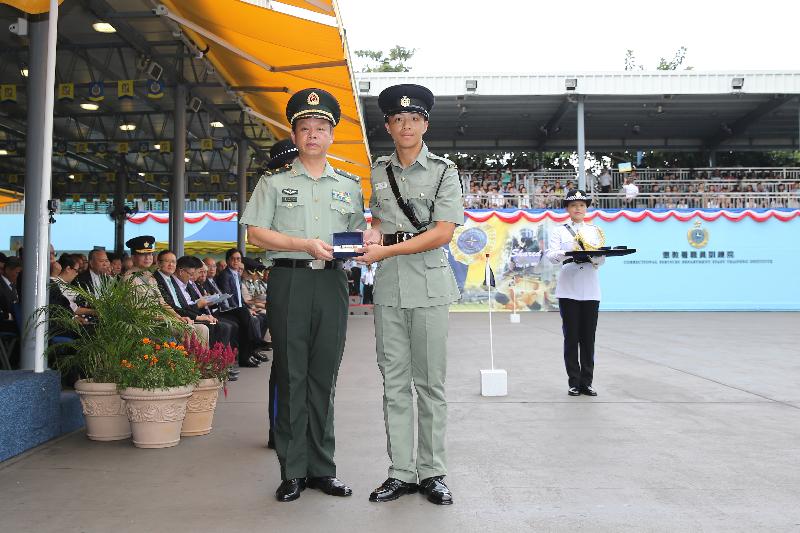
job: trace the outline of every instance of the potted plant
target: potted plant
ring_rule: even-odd
[[[53,304],[37,311],[37,319],[48,323],[50,337],[58,336],[60,342],[47,348],[51,355],[56,357],[56,365],[62,373],[75,371],[83,377],[75,383],[75,389],[80,397],[86,422],[87,436],[91,440],[109,441],[129,438],[131,433],[124,402],[119,395],[117,385],[120,374],[120,360],[130,356],[143,336],[152,332],[164,336],[184,331],[182,324],[170,319],[158,301],[129,280],[106,278],[94,293],[77,286],[63,286],[61,291],[71,291],[82,307],[91,309],[92,315],[79,317],[66,307]]]
[[[134,446],[142,448],[163,448],[177,445],[180,439],[181,429],[186,412],[186,406],[189,398],[200,378],[200,372],[193,358],[189,355],[184,346],[173,341],[162,341],[143,338],[134,352],[127,358],[122,359],[119,364],[120,368],[119,385],[122,397],[126,402],[127,415],[131,425]]]
[[[236,359],[236,349],[218,342],[209,348],[204,346],[194,337],[185,336],[184,344],[200,373],[200,380],[188,401],[186,417],[183,422],[181,436],[194,436],[207,434],[211,431],[214,414],[220,388],[224,386],[228,378],[229,371]]]

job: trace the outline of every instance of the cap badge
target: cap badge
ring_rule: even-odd
[[[313,106],[319,105],[320,101],[319,95],[315,92],[312,92],[308,95],[307,102],[310,105],[315,105]]]
[[[408,96],[404,96],[400,99],[400,103],[401,107],[408,107],[411,105],[411,101],[409,97]]]
[[[581,192],[579,191],[577,191],[574,196],[576,198],[581,198],[583,197]]]

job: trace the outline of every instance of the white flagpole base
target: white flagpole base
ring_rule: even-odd
[[[485,397],[494,396],[507,396],[507,375],[506,370],[500,369],[486,369],[484,370],[480,370],[481,378],[481,395]]]
[[[519,324],[520,322],[520,315],[517,313],[512,313],[510,316],[510,322],[514,324]]]

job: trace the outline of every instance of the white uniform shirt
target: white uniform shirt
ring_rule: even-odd
[[[604,257],[593,258],[592,263],[583,263],[579,264],[571,262],[562,266],[558,280],[555,294],[557,298],[565,298],[582,301],[593,300],[600,301],[601,295],[597,266],[601,265],[606,261]],[[568,251],[581,250],[575,238],[563,224],[554,229],[550,234],[546,256],[553,264],[563,263],[567,257],[564,253]],[[580,230],[586,235],[589,231],[597,231],[596,226],[586,223],[575,224],[570,220],[569,225],[577,235]]]

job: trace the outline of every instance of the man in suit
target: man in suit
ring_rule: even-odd
[[[187,279],[193,269],[184,264],[179,274],[177,274],[177,260],[175,254],[169,250],[164,250],[157,255],[159,270],[155,272],[154,277],[164,299],[179,315],[204,324],[209,328],[210,343],[219,342],[230,344],[231,328],[228,324],[220,323],[215,317],[200,313],[198,306],[185,295],[182,286],[177,283],[174,275],[179,275]]]
[[[218,288],[222,293],[231,294],[232,296],[220,303],[221,315],[236,320],[241,331],[248,332],[248,335],[242,335],[239,356],[240,366],[249,366],[246,361],[253,356],[252,351],[256,345],[260,343],[261,338],[256,338],[252,330],[253,315],[245,303],[242,296],[241,283],[241,276],[238,271],[242,266],[242,253],[237,249],[231,249],[226,252],[226,260],[227,268],[218,273],[215,281]]]
[[[9,332],[17,332],[17,330],[13,315],[13,304],[17,302],[17,292],[13,281],[6,276],[6,267],[10,262],[11,266],[10,270],[15,270],[19,264],[18,258],[7,258],[4,254],[0,253],[0,331]]]
[[[73,282],[85,290],[97,294],[104,280],[108,279],[110,271],[110,263],[106,251],[102,249],[95,249],[89,252],[88,258],[89,268],[77,276]]]

